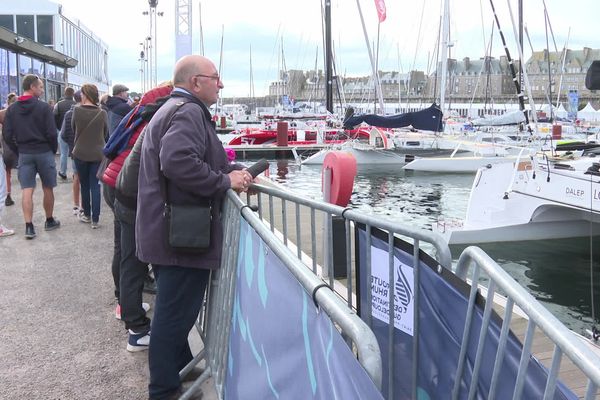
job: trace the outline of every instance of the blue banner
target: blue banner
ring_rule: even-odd
[[[321,399],[325,400],[336,399],[382,399],[381,395],[326,314],[316,308],[311,298],[279,259],[266,245],[248,224],[242,219],[235,296],[229,347],[227,375],[225,381],[225,399]]]
[[[466,318],[470,287],[446,269],[437,272],[437,262],[422,252],[419,259],[420,285],[419,332],[414,332],[413,323],[408,321],[414,314],[413,300],[413,247],[402,239],[394,238],[394,271],[395,281],[392,286],[395,297],[395,328],[392,340],[393,346],[389,345],[387,294],[389,269],[387,234],[372,227],[371,250],[371,277],[366,277],[366,231],[360,226],[356,229],[359,290],[359,312],[364,315],[367,289],[371,291],[372,299],[371,309],[373,330],[378,339],[382,353],[384,378],[382,392],[388,398],[389,382],[387,378],[389,371],[388,352],[393,350],[394,368],[394,399],[407,399],[412,397],[412,359],[414,334],[418,336],[419,344],[417,389],[419,399],[447,399],[453,388]],[[502,321],[494,312],[485,337],[483,362],[477,380],[477,399],[484,399],[488,397]],[[502,399],[512,398],[518,369],[522,346],[517,337],[511,332],[508,338],[495,398]],[[465,367],[461,380],[460,399],[466,399],[472,375],[485,301],[479,295],[470,331]],[[522,399],[538,399],[543,397],[548,371],[532,356],[529,361]],[[577,399],[575,395],[560,382],[552,399]]]
[[[568,95],[569,109],[568,114],[568,118],[573,120],[577,118],[578,109],[579,105],[579,98],[578,91],[576,90],[569,90]]]

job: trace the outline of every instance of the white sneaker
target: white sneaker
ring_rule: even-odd
[[[82,212],[81,214],[80,212],[79,217],[80,222],[87,223],[91,223],[91,218],[89,216],[85,216]]]
[[[137,352],[147,350],[149,346],[150,340],[150,331],[137,333],[129,329],[128,332],[129,333],[128,338],[127,350],[130,352]]]
[[[4,237],[14,235],[14,230],[6,228],[5,226],[1,225],[0,226],[0,237]]]
[[[94,229],[98,229],[99,225],[98,226],[98,222],[93,222],[92,220],[91,224],[91,228]]]
[[[73,215],[78,216],[80,212],[80,208],[78,206],[74,206],[72,210]]]

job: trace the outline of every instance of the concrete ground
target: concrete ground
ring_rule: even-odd
[[[72,213],[71,183],[59,183],[55,191],[55,217],[61,221],[61,229],[49,232],[43,230],[45,218],[42,207],[42,191],[39,183],[34,195],[34,223],[38,237],[32,240],[25,240],[19,185],[13,172],[13,198],[16,204],[5,209],[1,222],[17,232],[14,236],[0,238],[0,312],[0,399],[78,399],[146,399],[148,379],[147,352],[129,353],[126,349],[127,334],[123,324],[114,317],[115,303],[111,266],[113,235],[113,215],[103,201],[99,229],[93,231],[88,224],[81,223]],[[153,296],[144,294],[146,301],[153,305]]]

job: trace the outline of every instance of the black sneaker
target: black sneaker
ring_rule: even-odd
[[[58,176],[60,177],[62,181],[67,181],[67,175],[60,172],[58,172]]]
[[[33,224],[26,224],[25,238],[29,240],[34,238],[36,237],[36,233]]]
[[[10,206],[14,205],[14,202],[11,197],[10,194],[7,194],[7,196],[5,200],[5,206]]]
[[[60,227],[60,225],[61,225],[59,220],[52,218],[51,219],[47,219],[45,223],[45,230],[48,231],[54,230]]]

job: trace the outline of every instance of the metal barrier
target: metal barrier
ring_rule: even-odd
[[[382,380],[381,359],[377,342],[371,330],[371,295],[368,291],[366,305],[362,310],[366,326],[352,311],[356,306],[355,293],[356,284],[352,247],[354,234],[350,224],[360,223],[366,226],[366,275],[371,276],[371,231],[376,228],[387,232],[389,260],[389,280],[393,281],[394,239],[397,234],[411,239],[414,247],[413,268],[419,264],[419,250],[433,250],[440,265],[450,269],[452,264],[449,248],[440,236],[432,232],[400,225],[378,217],[303,197],[268,186],[255,184],[251,187],[256,194],[247,196],[247,205],[231,190],[227,195],[223,217],[225,232],[222,268],[214,272],[210,287],[206,329],[206,373],[192,386],[197,389],[205,378],[213,375],[218,394],[222,396],[227,362],[227,351],[237,260],[237,244],[239,240],[240,217],[244,217],[266,244],[273,250],[305,288],[309,292],[322,282],[319,274],[328,280],[330,287],[336,289],[337,295],[330,291],[317,291],[317,300],[357,351],[360,362],[379,388]],[[489,325],[495,292],[500,291],[507,298],[489,397],[494,399],[494,390],[499,384],[498,378],[508,334],[515,304],[523,310],[529,319],[513,398],[521,399],[536,326],[554,343],[554,352],[544,395],[545,399],[553,398],[563,354],[567,356],[588,380],[585,399],[594,399],[600,382],[600,358],[591,353],[576,337],[479,248],[469,247],[460,255],[455,274],[464,280],[472,264],[471,288],[456,377],[463,374],[471,322],[475,312],[475,302],[482,271],[489,277],[486,306],[483,312],[482,335]],[[333,255],[331,251],[333,244],[332,222],[334,217],[341,217],[345,228],[345,275],[340,279],[334,279]],[[475,397],[477,377],[482,361],[483,336],[480,336],[468,395],[470,399]],[[387,376],[390,384],[385,394],[388,399],[395,398],[393,380],[395,372],[393,354],[389,351]],[[414,268],[414,308],[419,311],[419,268]],[[417,382],[419,343],[414,339],[412,381]],[[389,339],[394,339],[393,313],[389,312]],[[459,397],[460,379],[456,379],[452,399]],[[419,325],[415,311],[414,337],[418,339]],[[394,310],[394,294],[390,291],[389,310]],[[421,248],[421,241],[429,243],[429,248]],[[412,398],[417,398],[415,383]],[[181,399],[190,398],[187,393]]]
[[[554,344],[552,361],[543,399],[552,399],[554,394],[563,354],[569,358],[573,363],[587,377],[587,387],[584,399],[593,399],[600,384],[600,358],[591,352],[589,348],[523,288],[519,285],[482,250],[472,246],[462,252],[456,268],[456,275],[465,281],[470,270],[470,278],[472,282],[478,282],[482,271],[487,275],[488,281],[486,304],[483,315],[482,332],[486,329],[490,321],[491,310],[495,293],[500,290],[507,299],[498,349],[494,366],[489,398],[493,400],[502,361],[501,356],[507,341],[514,305],[520,307],[528,317],[528,321],[513,398],[517,399],[521,398],[528,361],[532,352],[535,331],[537,326]],[[475,308],[475,301],[478,285],[472,284],[470,294],[466,322],[457,371],[457,376],[462,376],[469,337],[470,326]],[[483,343],[479,340],[473,375],[469,392],[469,399],[473,398],[476,388],[477,377],[481,363]],[[459,381],[457,378],[451,399],[458,399]]]
[[[259,217],[269,221],[271,231],[279,233],[284,244],[294,248],[298,259],[303,260],[306,266],[312,269],[313,274],[318,275],[319,266],[323,266],[320,275],[329,281],[329,285],[344,298],[349,309],[357,308],[354,297],[356,287],[352,248],[353,238],[351,224],[361,223],[366,226],[367,238],[366,275],[371,276],[371,231],[373,227],[386,231],[388,236],[389,270],[389,282],[393,281],[393,258],[394,236],[399,235],[411,239],[414,248],[413,267],[418,266],[421,241],[428,243],[433,249],[439,264],[449,269],[452,263],[451,254],[447,244],[437,233],[394,223],[379,217],[320,201],[310,199],[266,185],[253,185],[256,196]],[[332,225],[335,217],[342,217],[345,229],[345,276],[339,281],[335,281],[333,253],[334,242]],[[367,290],[365,306],[362,310],[362,318],[370,327],[372,322],[371,310],[372,300],[371,292]],[[412,380],[416,381],[418,366],[418,340],[414,340]],[[387,355],[388,369],[388,381],[393,382],[393,377],[396,371],[393,352]],[[414,308],[419,309],[419,268],[414,268],[415,276]],[[389,314],[388,341],[393,341],[394,334],[393,313]],[[394,311],[394,292],[389,290],[389,309]],[[394,383],[388,385],[387,398],[394,399]],[[268,196],[268,210],[264,210],[263,196]],[[414,329],[418,331],[419,321],[415,312]],[[309,240],[303,240],[303,232],[310,232]],[[293,221],[288,221],[288,216],[291,212],[295,215]],[[247,195],[248,204],[252,203],[253,196]],[[289,231],[289,225],[293,225],[293,235]],[[322,239],[322,254],[318,249]],[[316,212],[321,213],[323,218],[317,218]],[[415,384],[413,397],[417,398]],[[310,226],[303,230],[302,224]],[[275,204],[275,199],[279,200],[279,204]],[[318,221],[322,221],[320,227]]]
[[[241,200],[236,193],[231,190],[227,193],[222,216],[225,229],[221,267],[212,274],[206,310],[205,337],[205,347],[202,354],[207,364],[203,374],[180,399],[188,399],[209,377],[213,377],[218,396],[222,399],[228,357],[228,342],[231,325],[235,286],[240,230],[240,218],[244,218],[273,252],[277,255],[308,293],[312,293],[323,282],[302,264],[298,259],[269,229],[250,207]],[[348,338],[356,352],[360,363],[378,388],[382,386],[381,357],[377,341],[369,327],[330,290],[318,290],[313,294],[317,303],[336,325],[343,335]],[[191,362],[182,372],[182,377],[198,360]]]

